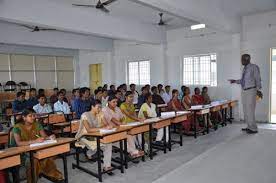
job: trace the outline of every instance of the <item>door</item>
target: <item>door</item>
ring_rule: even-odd
[[[270,94],[271,92],[270,109],[270,122],[272,123],[276,123],[276,48],[272,48],[274,49],[271,49],[271,65],[270,63],[271,69],[271,82],[270,80],[271,86],[270,90],[271,88]]]
[[[102,64],[91,64],[89,65],[90,77],[90,89],[91,87],[92,91],[90,91],[94,93],[94,90],[97,89],[98,86],[102,86]]]

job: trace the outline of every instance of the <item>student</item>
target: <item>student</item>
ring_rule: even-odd
[[[179,93],[178,90],[174,89],[173,88],[172,94],[172,98],[170,102],[168,104],[168,109],[172,111],[183,111],[184,109],[182,106],[181,102],[178,97],[179,97]]]
[[[164,104],[165,104],[165,102],[162,98],[158,93],[158,88],[155,86],[154,85],[151,89],[152,95],[152,101],[155,105]]]
[[[208,88],[207,87],[203,87],[202,90],[202,94],[201,94],[203,98],[203,104],[206,104],[204,105],[209,104],[211,103],[211,100],[208,94]]]
[[[93,99],[97,100],[101,100],[102,98],[102,90],[98,89],[97,88],[94,92],[94,94],[95,98]]]
[[[134,98],[134,94],[133,96],[132,91],[127,91],[126,94],[126,101],[120,105],[120,108],[122,112],[125,116],[124,120],[122,121],[125,123],[133,122],[138,121],[142,122],[145,120],[141,118],[138,118],[136,113],[135,111],[135,107],[133,103]]]
[[[115,85],[110,85],[110,91],[109,89],[108,94],[109,96],[117,94],[116,93],[116,89]]]
[[[108,90],[108,85],[106,84],[104,84],[103,87],[104,90]]]
[[[16,96],[17,98],[13,101],[12,106],[13,113],[17,113],[21,112],[25,109],[27,108],[27,101],[25,99],[25,93],[21,92],[17,92]]]
[[[102,107],[106,107],[108,103],[108,97],[109,99],[108,92],[106,89],[103,89],[102,92],[102,98],[101,99]]]
[[[133,98],[133,102],[134,104],[138,104],[138,100],[139,94],[136,90],[136,85],[134,84],[130,84],[130,91],[132,92]]]
[[[117,107],[121,107],[120,106],[124,101],[121,100],[122,96],[121,98],[122,94],[123,93],[119,90],[118,89],[115,93],[115,97],[117,98]]]
[[[179,99],[181,102],[184,96],[184,91],[186,87],[187,86],[182,85],[181,88],[181,89],[178,99],[179,97]]]
[[[194,90],[194,95],[192,97],[192,104],[195,105],[203,105],[204,104],[204,100],[202,96],[201,94],[200,96],[200,90],[197,86]]]
[[[68,104],[69,101],[68,100],[66,96],[67,93],[66,88],[65,90],[64,88],[59,91],[62,92],[64,96],[64,99],[63,100]]]
[[[64,93],[61,91],[59,91],[57,95],[58,96],[58,100],[54,105],[54,111],[57,112],[63,112],[64,114],[68,114],[70,113],[70,109],[68,103],[67,104],[64,100]]]
[[[185,110],[189,110],[191,108],[192,104],[192,100],[190,94],[190,88],[188,87],[187,86],[184,90],[184,96],[182,100],[182,104]]]
[[[88,88],[86,87],[82,87],[84,88],[80,88],[80,98],[79,98],[74,101],[74,105],[72,106],[74,106],[73,111],[76,112],[76,115],[79,120],[81,116],[84,112],[85,112],[89,111],[91,108],[91,103],[92,103],[90,99],[90,92]]]
[[[170,86],[168,85],[166,86],[165,87],[165,91],[162,96],[162,97],[166,104],[168,104],[170,101],[172,97],[170,91]]]
[[[125,117],[121,111],[120,108],[117,107],[117,103],[118,99],[114,96],[110,96],[108,100],[108,106],[104,108],[103,109],[104,116],[109,125],[116,127],[120,126],[123,122]],[[135,146],[135,140],[133,136],[129,135],[127,135],[127,148],[129,155],[130,153],[131,158],[136,158],[144,155],[144,152],[142,151],[137,150]]]
[[[50,104],[53,106],[56,101],[57,103],[58,99],[57,94],[59,90],[58,88],[54,88],[53,91],[54,92],[53,95],[50,96]]]
[[[23,118],[23,122],[19,123],[17,123],[14,127],[12,131],[11,145],[14,146],[28,146],[31,144],[36,143],[40,143],[47,139],[55,139],[55,135],[47,136],[47,135],[43,129],[42,125],[38,122],[36,122],[34,114],[35,112],[31,109],[25,109],[22,114]],[[24,163],[27,168],[27,181],[28,183],[35,182],[39,179],[39,174],[43,174],[57,181],[59,181],[63,180],[63,176],[61,172],[58,170],[53,158],[47,158],[42,160],[38,160],[34,158],[34,166],[33,164],[35,171],[35,180],[32,180],[32,176],[31,172],[30,163],[27,162],[28,160],[25,154],[22,158],[22,162]]]
[[[158,90],[158,94],[161,96],[162,96],[164,92],[163,85],[162,84],[158,84],[157,86]]]
[[[145,87],[148,93],[150,93],[150,90],[151,88],[149,84],[146,84]]]
[[[37,97],[39,98],[38,99],[39,103],[37,105],[33,106],[33,109],[36,113],[41,114],[54,112],[52,110],[52,107],[48,104],[46,103],[46,99],[45,95],[41,95]]]
[[[75,88],[77,89],[73,89],[72,92],[72,96],[70,102],[71,108],[74,109],[74,104],[75,100],[76,100],[80,97],[79,88]]]
[[[36,89],[35,88],[31,88],[29,94],[29,99],[27,101],[27,107],[29,108],[33,108],[34,105],[38,104],[38,100],[36,96]]]
[[[123,102],[125,101],[125,96],[126,90],[125,92],[124,87],[125,86],[121,85],[117,88],[117,92],[119,90],[121,93],[120,101]],[[119,107],[119,106],[118,105],[118,107]]]
[[[95,100],[95,102],[91,104],[91,110],[87,112],[85,112],[81,115],[80,124],[78,131],[75,137],[79,144],[82,145],[86,146],[88,148],[87,155],[88,159],[92,159],[92,155],[94,154],[97,147],[96,141],[94,139],[88,138],[85,137],[85,134],[99,131],[100,128],[104,128],[111,129],[112,127],[107,123],[101,110],[102,109],[102,105],[100,101],[99,100]],[[112,169],[111,165],[112,151],[112,144],[100,144],[103,149],[103,154],[104,158],[103,159],[104,167],[104,171],[108,171]],[[107,174],[111,175],[114,173],[110,172]]]
[[[139,111],[138,117],[147,119],[149,118],[153,118],[157,117],[156,109],[156,105],[152,103],[152,95],[149,93],[145,95],[146,102],[142,105]],[[156,142],[160,144],[163,138],[163,132],[164,132],[163,128],[159,129],[158,129],[157,133]],[[168,142],[169,137],[168,128],[167,126],[166,128],[166,141]]]
[[[141,94],[138,98],[138,102],[137,105],[139,109],[145,102],[145,95],[148,94],[147,88],[146,87],[142,87],[141,91],[143,92]]]

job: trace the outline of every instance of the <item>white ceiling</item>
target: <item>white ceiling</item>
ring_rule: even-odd
[[[140,21],[138,22],[159,26],[157,25],[159,21],[160,20],[159,15],[160,12],[164,13],[163,18],[163,20],[170,20],[165,27],[168,29],[173,29],[183,27],[188,27],[194,24],[197,24],[198,22],[192,20],[187,18],[181,18],[170,13],[165,12],[160,9],[157,7],[154,8],[146,5],[142,5],[141,3],[137,3],[136,1],[128,0],[118,0],[113,3],[105,7],[110,10],[109,16],[118,17],[122,19],[127,19],[133,21]],[[59,0],[59,2],[62,2],[68,4],[74,3],[77,4],[83,4],[94,5],[96,4],[98,0],[70,0],[72,1],[64,0]],[[75,8],[84,9],[88,9],[90,8],[82,7],[77,7]],[[105,13],[98,10],[96,10],[100,13]],[[91,11],[94,11],[94,8],[91,8]],[[101,2],[105,2],[105,0],[101,0]],[[57,0],[52,0],[55,1]]]

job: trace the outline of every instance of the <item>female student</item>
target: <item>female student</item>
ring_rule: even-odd
[[[145,95],[145,99],[146,101],[141,107],[138,116],[140,118],[144,118],[148,119],[149,118],[153,118],[157,117],[156,109],[156,105],[152,103],[152,95],[149,93]],[[158,128],[156,140],[157,143],[161,143],[161,142],[163,138],[164,132],[163,128],[159,129]],[[168,129],[166,126],[166,142],[168,142],[169,136]]]
[[[179,97],[179,93],[178,90],[174,89],[172,92],[172,98],[170,102],[168,104],[168,109],[172,111],[183,111],[184,109],[181,103],[181,102],[178,97]]]
[[[125,117],[123,113],[121,111],[119,107],[117,107],[117,102],[118,100],[116,96],[110,96],[108,99],[108,106],[104,108],[103,109],[104,116],[109,125],[116,127],[117,127],[124,123],[123,122]],[[144,155],[144,152],[142,151],[137,150],[135,146],[135,140],[133,136],[128,135],[127,138],[128,153],[129,153],[132,158],[134,158],[139,157]]]
[[[102,107],[106,107],[107,105],[109,96],[108,95],[108,91],[105,89],[103,89],[102,92],[102,98],[101,99]]]
[[[22,112],[23,122],[19,123],[17,123],[14,127],[12,131],[12,135],[11,144],[13,146],[28,146],[31,144],[36,143],[40,143],[47,139],[55,139],[55,135],[47,136],[47,135],[43,129],[42,125],[38,122],[36,122],[35,117],[35,111],[31,109],[26,109]],[[59,181],[63,180],[63,176],[61,172],[58,170],[54,161],[53,158],[48,158],[41,160],[34,159],[34,165],[35,173],[34,171],[35,176],[35,180],[32,181],[31,171],[30,169],[29,162],[27,162],[27,157],[23,155],[23,161],[22,161],[27,167],[27,182],[29,183],[33,182],[37,182],[38,179],[40,174],[43,174],[57,181]]]
[[[203,105],[204,104],[204,100],[202,96],[201,94],[200,96],[200,89],[199,88],[195,88],[194,91],[194,95],[192,97],[192,104],[195,105]]]
[[[104,118],[102,111],[101,112],[102,106],[101,101],[97,100],[96,100],[92,103],[91,107],[91,111],[85,112],[81,115],[80,124],[78,131],[75,137],[76,138],[78,142],[77,141],[78,144],[86,146],[89,150],[87,151],[87,155],[88,159],[91,159],[93,154],[97,147],[96,141],[82,136],[88,133],[98,132],[100,128],[108,128],[108,129],[112,128],[112,127],[108,125]],[[111,167],[112,149],[112,144],[104,144],[106,145],[102,145],[103,149],[103,154],[104,158],[103,159],[104,167],[104,171],[108,171],[113,168]],[[110,172],[109,174],[110,176],[114,173]]]
[[[203,98],[203,104],[210,104],[211,102],[211,100],[208,94],[208,88],[207,87],[203,87],[202,89],[202,93],[201,94]]]

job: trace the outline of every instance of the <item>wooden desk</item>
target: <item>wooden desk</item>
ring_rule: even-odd
[[[8,132],[0,132],[0,144],[7,144],[8,142],[8,138],[9,140],[8,136]]]
[[[101,158],[101,149],[100,145],[101,143],[106,144],[117,142],[119,142],[120,146],[120,165],[118,166],[114,164],[112,164],[113,169],[109,171],[111,171],[115,169],[120,169],[122,174],[123,172],[124,174],[124,163],[127,167],[127,160],[125,156],[124,158],[124,149],[126,153],[127,151],[127,131],[132,128],[128,127],[118,127],[115,132],[107,133],[101,133],[99,132],[89,133],[84,136],[92,137],[96,137],[97,147],[97,162],[98,168],[97,173],[94,172],[80,165],[79,154],[79,148],[77,148],[76,157],[76,164],[72,164],[73,169],[77,168],[78,169],[83,171],[97,178],[98,178],[99,182],[102,182],[102,174],[107,173],[106,171],[102,171]]]
[[[183,146],[183,127],[182,122],[183,122],[188,119],[188,115],[192,114],[191,113],[190,111],[182,111],[180,112],[176,112],[176,113],[175,117],[171,119],[171,124],[174,125],[178,125],[180,126],[179,131],[179,139],[180,137],[179,141],[173,140],[170,141],[174,143],[179,143],[180,146]]]
[[[5,170],[9,168],[14,168],[13,173],[13,182],[18,183],[19,183],[20,180],[19,175],[19,167],[21,164],[21,159],[20,154],[28,151],[29,150],[25,148],[27,147],[15,147],[11,148],[5,149],[1,151],[0,152],[0,170]]]
[[[31,147],[28,146],[28,147],[25,146],[30,153],[30,157],[32,176],[32,180],[36,179],[35,178],[34,169],[34,158],[38,159],[39,160],[51,157],[58,155],[62,155],[62,157],[64,168],[64,173],[65,183],[68,183],[68,179],[67,162],[65,153],[69,152],[70,150],[70,143],[71,143],[76,140],[73,138],[57,138],[57,143],[49,144],[41,146]]]
[[[205,126],[205,130],[203,132],[204,135],[206,130],[207,133],[209,133],[209,127],[208,122],[210,110],[210,106],[202,106],[201,108],[189,109],[189,112],[190,110],[193,114],[193,116],[194,120],[193,118],[194,125],[193,123],[194,127],[194,138],[197,138],[197,115],[202,115],[204,120],[205,120],[204,117],[206,114],[207,118],[207,122],[205,123],[204,121]]]
[[[235,107],[238,103],[238,101],[236,100],[231,101],[229,103],[230,111],[230,115],[229,120],[231,124],[233,119],[234,119],[233,116],[233,107]]]

